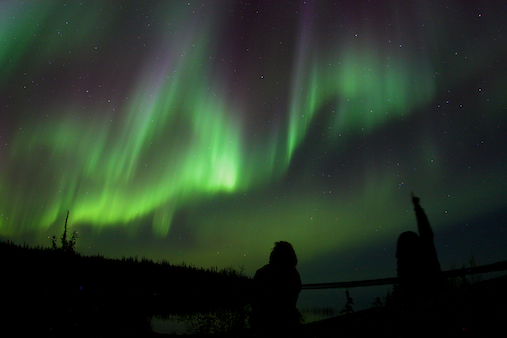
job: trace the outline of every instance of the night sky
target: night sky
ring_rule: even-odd
[[[467,263],[472,255],[479,266],[507,259],[507,145],[507,1],[53,1],[0,1],[0,238],[22,244],[51,246],[47,236],[60,235],[69,209],[69,227],[79,233],[76,250],[84,255],[99,254],[109,257],[136,256],[206,267],[243,267],[249,276],[266,263],[274,241],[287,240],[295,247],[303,283],[336,282],[396,276],[395,245],[400,232],[417,229],[409,192],[419,196],[434,230],[436,246],[443,270]]]

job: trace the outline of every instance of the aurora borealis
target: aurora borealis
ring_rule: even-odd
[[[437,248],[443,269],[466,262],[472,254],[480,265],[506,259],[504,223],[507,218],[507,149],[505,142],[507,95],[505,2],[453,1],[143,1],[43,1],[0,1],[0,236],[18,242],[49,245],[47,237],[60,233],[68,209],[70,226],[80,234],[76,250],[86,255],[99,253],[112,257],[136,255],[206,266],[244,266],[249,274],[265,262],[274,241],[289,240],[298,253],[303,283],[390,277],[395,275],[394,241],[402,231],[416,229],[409,193],[415,191],[435,230]]]

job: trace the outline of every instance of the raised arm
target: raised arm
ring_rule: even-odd
[[[427,216],[422,208],[419,203],[419,198],[412,193],[412,201],[414,205],[414,209],[416,214],[418,230],[419,234],[421,240],[422,248],[427,256],[428,272],[432,274],[436,277],[440,277],[439,275],[441,271],[434,242],[434,234],[429,223]]]
[[[429,241],[433,242],[434,235],[430,225],[427,217],[424,211],[420,205],[419,202],[420,199],[414,195],[412,191],[411,195],[414,208],[416,214],[418,230],[420,236],[423,241]]]

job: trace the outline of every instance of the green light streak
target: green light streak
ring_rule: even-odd
[[[350,47],[343,51],[324,51],[304,45],[311,35],[307,25],[301,31],[302,41],[295,58],[287,112],[288,122],[272,137],[254,144],[247,144],[247,125],[240,117],[247,109],[231,102],[221,76],[213,75],[214,38],[210,32],[215,22],[189,25],[184,34],[161,34],[159,43],[152,50],[163,59],[154,63],[151,57],[146,60],[145,71],[138,75],[140,79],[124,100],[121,113],[113,113],[98,104],[87,118],[75,107],[58,108],[60,117],[47,122],[27,123],[15,136],[9,156],[11,168],[3,173],[0,183],[4,217],[0,226],[0,234],[20,233],[35,229],[44,230],[55,224],[66,210],[71,210],[72,224],[85,224],[97,228],[121,226],[128,230],[136,231],[131,225],[151,217],[154,232],[161,237],[168,235],[172,218],[181,207],[218,195],[241,192],[283,175],[289,166],[293,155],[303,141],[316,115],[329,113],[329,104],[335,104],[337,113],[328,117],[333,126],[329,131],[335,136],[343,130],[373,130],[394,119],[406,116],[410,110],[432,99],[435,87],[431,77],[431,67],[423,54],[414,62],[410,51],[389,49],[375,53],[376,46],[367,41],[351,42],[344,39],[341,43]],[[6,64],[7,54],[25,55],[29,50],[30,38],[15,46],[12,42],[0,57],[2,65]],[[51,45],[54,55],[58,55],[70,42],[59,37],[47,37],[39,45]],[[91,28],[79,27],[68,39],[86,39]],[[3,36],[28,36],[5,24],[1,30]],[[38,26],[27,19],[23,31],[32,31]],[[48,22],[51,11],[40,14],[40,25]],[[78,15],[79,6],[66,14]],[[92,22],[96,23],[100,16],[94,14]],[[183,16],[180,22],[194,22]],[[94,9],[87,14],[101,12]],[[335,60],[329,64],[321,60]]]
[[[329,114],[330,135],[336,137],[344,131],[370,131],[396,119],[407,117],[411,111],[424,105],[435,97],[436,87],[433,75],[434,73],[428,56],[424,53],[413,51],[408,47],[387,47],[379,46],[368,39],[354,41],[345,39],[336,43],[340,46],[349,46],[345,49],[332,52],[321,52],[320,59],[334,61],[329,63],[319,62],[319,48],[300,49],[295,63],[294,80],[291,90],[290,115],[287,134],[287,156],[288,162],[299,145],[303,140],[313,119],[317,114]],[[305,41],[307,35],[302,35],[301,41]],[[328,103],[337,105],[330,109]],[[330,114],[328,110],[334,110],[336,114]],[[313,55],[309,55],[309,49],[313,51]]]
[[[318,77],[315,63],[310,72],[309,79],[302,77],[303,70],[299,69],[306,66],[299,66],[296,72],[297,72],[295,84],[292,89],[292,95],[290,107],[290,116],[288,130],[287,163],[287,166],[289,164],[293,154],[305,136],[308,128],[311,124],[312,119],[320,106],[321,102],[318,101],[320,88],[318,82]]]

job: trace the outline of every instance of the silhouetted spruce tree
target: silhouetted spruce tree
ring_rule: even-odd
[[[387,306],[392,306],[394,303],[394,299],[395,299],[394,295],[396,292],[396,285],[397,285],[396,283],[394,287],[393,285],[393,290],[391,291],[387,291],[387,293],[385,297],[384,298],[386,307]]]
[[[349,290],[346,290],[346,301],[344,309],[343,309],[339,312],[342,314],[350,314],[354,312],[353,308],[354,302],[351,296],[350,295]]]
[[[58,249],[57,245],[57,241],[56,236],[53,235],[51,238],[52,245],[52,249],[54,249],[54,250]]]
[[[372,307],[376,308],[380,307],[384,306],[383,305],[382,301],[380,297],[376,297],[376,298],[372,304]]]
[[[63,251],[68,251],[69,244],[67,240],[67,224],[69,215],[69,211],[68,210],[64,227],[64,231],[61,238],[62,248]]]
[[[60,249],[65,252],[75,253],[75,247],[76,241],[78,237],[78,233],[75,231],[71,234],[70,241],[67,237],[67,226],[69,214],[68,210],[64,227],[64,231],[61,237],[61,241],[62,245]],[[56,236],[52,236],[51,240],[53,249],[58,249],[57,244]]]
[[[481,281],[482,279],[482,275],[480,274],[474,275],[476,274],[471,274],[473,275],[470,275],[471,280],[471,284],[474,284]],[[478,267],[477,266],[474,256],[472,255],[469,261],[469,266],[472,268]]]

